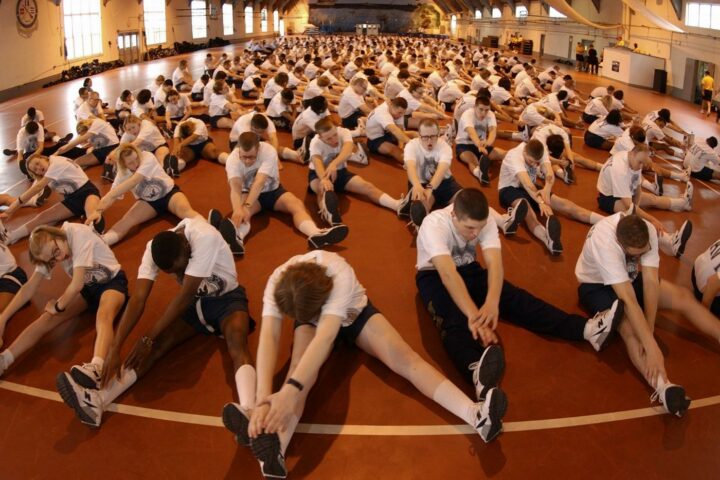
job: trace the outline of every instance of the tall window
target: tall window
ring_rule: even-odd
[[[474,14],[474,18],[477,19],[482,19],[482,10],[480,9],[476,9]]]
[[[64,22],[64,34],[67,59],[75,59],[103,53],[101,33],[100,0],[67,0],[62,3]]]
[[[274,32],[278,32],[279,30],[279,14],[278,10],[275,10],[273,13],[273,30]]]
[[[500,8],[492,8],[492,18],[501,18],[502,16],[502,12]]]
[[[166,42],[166,27],[165,0],[143,0],[144,16],[144,24],[146,35],[146,41],[148,45],[161,44]]]
[[[233,9],[233,5],[229,3],[222,4],[223,29],[223,33],[225,36],[229,35],[233,35],[234,31]]]
[[[558,11],[552,7],[549,7],[548,15],[552,18],[567,18],[566,16]]]
[[[457,26],[457,19],[456,15],[451,15],[450,28],[451,32],[454,33],[456,32]]]
[[[285,34],[285,24],[284,19],[280,19],[279,24],[279,34],[280,36],[284,36]]]
[[[685,23],[687,26],[704,28],[719,29],[720,31],[720,4],[712,4],[697,2],[689,2],[686,8]]]
[[[191,15],[192,35],[193,39],[202,38],[207,38],[207,31],[206,0],[192,0],[191,5]]]
[[[252,6],[247,6],[244,11],[245,31],[246,34],[253,33],[253,24],[254,18],[253,20],[254,12]]]
[[[267,32],[268,30],[268,25],[267,10],[268,9],[264,8],[261,11],[261,32]]]
[[[527,17],[528,15],[528,10],[526,6],[522,5],[517,5],[515,11],[515,16],[519,18],[522,17]]]

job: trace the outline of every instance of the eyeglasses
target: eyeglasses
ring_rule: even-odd
[[[419,138],[423,141],[430,141],[435,140],[440,136],[437,134],[433,135],[429,135],[421,136]]]

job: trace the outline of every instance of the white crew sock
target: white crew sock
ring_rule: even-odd
[[[670,210],[673,211],[677,212],[681,212],[686,210],[687,202],[686,198],[682,197],[677,197],[673,198],[670,198]]]
[[[112,246],[118,242],[120,238],[119,234],[115,231],[112,229],[102,235],[102,237],[105,242],[108,246]]]
[[[0,354],[4,359],[4,361],[6,368],[8,367],[14,362],[15,358],[12,352],[8,349],[7,349],[1,353]]]
[[[218,162],[223,165],[225,165],[228,157],[229,156],[228,153],[224,152],[223,152],[218,155]]]
[[[13,244],[21,239],[25,237],[29,234],[28,230],[26,226],[23,225],[13,230],[8,232],[7,241],[8,244]]]
[[[281,452],[284,456],[291,439],[294,433],[299,422],[299,417],[294,414],[290,418],[286,430],[283,432],[278,432],[278,434],[281,446]]]
[[[541,225],[537,225],[532,231],[533,235],[540,239],[543,243],[547,243],[547,233],[545,227]]]
[[[52,137],[52,141],[55,143],[59,142],[62,139],[57,135],[55,135]]]
[[[385,193],[383,193],[379,199],[379,204],[384,207],[389,209],[395,211],[399,208],[400,203],[400,199],[394,199]]]
[[[605,218],[603,215],[598,214],[594,212],[591,212],[590,215],[590,224],[594,225]]]
[[[247,364],[241,366],[235,373],[235,378],[236,388],[238,393],[239,403],[242,408],[247,411],[253,409],[255,405],[256,383],[256,371],[252,365]]]
[[[178,168],[181,172],[182,171],[186,168],[187,164],[187,163],[185,160],[178,158]]]
[[[106,387],[98,391],[103,410],[107,409],[110,404],[136,382],[137,376],[135,370],[131,370],[123,369],[119,381],[115,376]]]
[[[91,361],[90,363],[96,365],[101,371],[104,365],[104,359],[98,356],[94,356]]]
[[[659,234],[658,239],[659,247],[662,252],[673,256],[672,249],[673,237],[675,236],[668,233],[664,233],[660,235]]]
[[[242,240],[244,240],[244,239],[250,231],[250,223],[248,222],[242,222],[239,227],[236,227],[236,233],[238,237]]]
[[[432,398],[433,400],[447,410],[463,420],[470,425],[474,426],[475,416],[474,402],[468,397],[456,386],[447,379],[440,383],[433,393]]]
[[[298,153],[294,150],[287,148],[282,148],[281,153],[281,158],[285,160],[294,160],[296,161],[300,159]]]
[[[311,220],[306,220],[301,223],[298,228],[302,233],[308,237],[311,237],[320,233],[321,233],[321,229],[319,229],[315,223]]]

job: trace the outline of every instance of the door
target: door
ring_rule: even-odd
[[[695,71],[695,77],[693,83],[694,87],[694,93],[692,99],[693,102],[699,105],[702,101],[702,92],[701,81],[704,76],[706,71],[709,71],[710,75],[714,77],[715,66],[714,64],[702,61],[698,61]]]
[[[540,38],[540,42],[539,51],[540,57],[542,57],[544,53],[545,34],[541,34]]]
[[[574,38],[573,36],[569,36],[568,53],[567,58],[570,59],[574,60],[575,56],[574,55],[575,50],[574,43]]]
[[[118,34],[118,41],[117,41],[119,53],[119,60],[126,64],[136,63],[140,61],[140,51],[138,37],[138,32],[130,32],[122,33],[122,32]]]

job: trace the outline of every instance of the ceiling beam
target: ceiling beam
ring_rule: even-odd
[[[600,13],[601,4],[601,0],[592,0],[592,2],[595,7],[597,12]]]
[[[671,3],[676,14],[678,20],[682,20],[681,19],[683,8],[683,1],[681,0],[670,0],[670,4]]]

